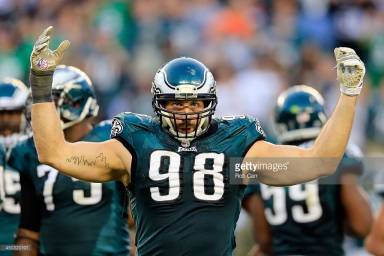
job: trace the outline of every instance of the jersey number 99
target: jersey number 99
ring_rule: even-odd
[[[266,200],[272,199],[272,205],[273,211],[269,208],[264,209],[268,222],[272,225],[280,225],[285,223],[288,218],[288,211],[290,210],[293,219],[296,223],[307,223],[315,221],[321,218],[323,210],[320,203],[319,192],[319,187],[317,181],[309,182],[308,183],[295,185],[287,187],[287,189],[283,187],[274,187],[263,184],[261,184],[261,194],[263,199]],[[287,200],[290,200],[293,204],[290,209],[287,204]],[[297,202],[305,202],[306,206],[305,208]],[[296,206],[294,202],[298,203]]]

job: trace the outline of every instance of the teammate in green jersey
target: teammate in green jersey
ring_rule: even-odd
[[[29,245],[32,251],[19,251],[17,255],[35,255],[39,252],[45,255],[82,255],[129,255],[129,246],[126,209],[124,209],[125,189],[121,182],[93,183],[84,182],[61,174],[54,168],[39,162],[32,136],[13,148],[8,163],[21,172],[21,221],[17,239],[17,245]],[[105,141],[110,137],[111,122],[103,122],[93,127],[92,122],[98,111],[98,106],[93,88],[87,75],[77,68],[65,66],[58,66],[55,72],[53,84],[53,91],[65,136],[70,141],[90,141],[94,142]],[[85,160],[80,158],[70,159],[78,164]],[[92,162],[88,168],[92,171]],[[38,249],[38,240],[41,244]],[[99,156],[101,162],[103,156]]]
[[[349,146],[334,175],[305,183],[286,187],[274,187],[263,184],[253,185],[247,187],[243,201],[243,206],[251,214],[254,224],[255,236],[260,244],[259,252],[275,255],[343,255],[343,237],[347,230],[354,235],[363,239],[369,232],[372,220],[372,215],[368,201],[363,190],[357,183],[358,176],[363,172],[360,150],[355,146]],[[311,146],[325,123],[326,117],[323,106],[323,99],[317,91],[310,87],[302,85],[292,87],[281,94],[278,99],[275,114],[275,125],[277,129],[279,142],[289,145],[297,145],[304,148]]]
[[[9,152],[9,149],[19,140],[26,136],[27,130],[27,123],[23,114],[28,96],[28,89],[22,82],[16,79],[6,78],[0,80],[0,146],[3,147],[4,152]],[[6,250],[4,246],[8,246],[13,244],[15,235],[19,222],[20,207],[19,202],[20,192],[19,173],[7,165],[4,165],[0,171],[0,195],[2,203],[0,203],[0,255],[11,255],[12,251],[10,250]]]
[[[305,149],[300,147],[275,145],[264,141],[264,135],[259,123],[254,118],[236,118],[216,119],[212,117],[217,103],[215,81],[212,74],[203,63],[191,58],[178,58],[169,62],[156,73],[152,86],[153,104],[157,117],[149,117],[127,113],[120,114],[113,120],[112,139],[101,143],[78,142],[72,143],[65,140],[51,97],[52,75],[56,66],[61,61],[64,51],[70,46],[68,41],[63,41],[55,51],[49,49],[52,27],[48,27],[38,38],[31,55],[31,81],[33,99],[32,112],[32,123],[37,152],[41,161],[56,168],[65,174],[84,180],[102,182],[119,179],[128,187],[132,209],[136,221],[138,255],[231,255],[235,245],[233,233],[237,219],[244,185],[230,184],[231,159],[246,157],[251,161],[256,157],[269,158],[274,157],[276,162],[285,157],[298,158],[287,171],[278,175],[271,172],[260,173],[259,180],[264,183],[278,185],[290,185],[311,180],[334,172],[346,146],[352,124],[357,97],[360,92],[365,71],[364,64],[351,48],[335,49],[342,94],[334,113],[312,147]],[[301,164],[299,158],[310,157],[315,161],[307,161],[307,165]],[[333,161],[324,161],[324,157],[333,158]],[[318,166],[325,162],[326,166]]]

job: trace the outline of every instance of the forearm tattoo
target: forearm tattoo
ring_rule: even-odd
[[[106,168],[109,168],[109,164],[107,160],[107,157],[102,153],[100,153],[93,159],[89,157],[87,157],[83,155],[73,155],[65,160],[67,161],[65,162],[78,166],[86,166],[91,167],[98,166],[102,166]]]

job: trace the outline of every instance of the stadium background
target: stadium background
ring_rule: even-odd
[[[29,67],[29,57],[35,37],[49,24],[55,27],[53,48],[63,39],[69,39],[72,44],[62,63],[76,66],[86,71],[94,82],[102,112],[100,119],[110,118],[120,112],[125,111],[152,114],[150,87],[153,77],[158,68],[170,59],[179,56],[190,56],[201,60],[211,69],[217,81],[219,102],[216,114],[249,114],[258,117],[269,134],[273,135],[272,118],[273,106],[279,92],[294,84],[306,84],[314,87],[322,93],[325,98],[328,110],[332,109],[338,96],[333,48],[337,46],[349,46],[356,50],[367,66],[366,86],[359,100],[359,106],[351,141],[359,145],[367,155],[384,152],[384,0],[283,0],[144,0],[110,0],[0,0],[0,77],[11,76],[27,82]],[[251,239],[249,234],[238,238],[240,249],[242,240]],[[366,183],[369,190],[372,184]]]

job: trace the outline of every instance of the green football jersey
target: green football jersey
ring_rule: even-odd
[[[15,234],[18,228],[19,223],[20,207],[19,203],[20,193],[20,177],[17,171],[6,164],[6,153],[5,148],[0,145],[0,246],[9,245],[14,244]],[[0,251],[0,255],[11,255],[12,251]]]
[[[134,157],[131,168],[131,182],[128,188],[132,212],[136,225],[136,240],[138,255],[142,256],[171,255],[231,255],[235,245],[234,231],[239,214],[241,200],[245,186],[229,184],[230,171],[229,162],[230,157],[243,157],[251,145],[256,141],[264,138],[261,128],[256,120],[246,117],[214,119],[207,133],[191,142],[190,147],[182,147],[180,143],[160,126],[158,118],[128,113],[122,113],[113,120],[111,137],[120,141]]]
[[[39,163],[33,139],[29,138],[15,147],[11,154],[9,161],[22,175],[32,181],[35,195],[38,200],[41,215],[40,234],[40,244],[41,252],[45,255],[118,255],[129,255],[129,246],[127,218],[124,202],[126,196],[124,186],[118,182],[94,183],[83,182],[62,174],[50,166]],[[83,140],[97,142],[108,140],[111,127],[111,122],[103,122],[95,127]]]
[[[255,193],[261,197],[264,203],[265,211],[265,215],[270,226],[272,238],[272,247],[273,255],[311,255],[315,256],[330,255],[344,255],[343,247],[344,227],[344,221],[343,210],[340,195],[340,178],[343,173],[348,172],[353,172],[360,176],[363,169],[360,156],[355,147],[349,147],[342,159],[337,170],[334,175],[318,179],[307,183],[284,187],[276,187],[263,184],[253,185],[249,185],[246,190],[244,197],[245,199],[249,196]],[[312,142],[302,145],[304,147]]]

